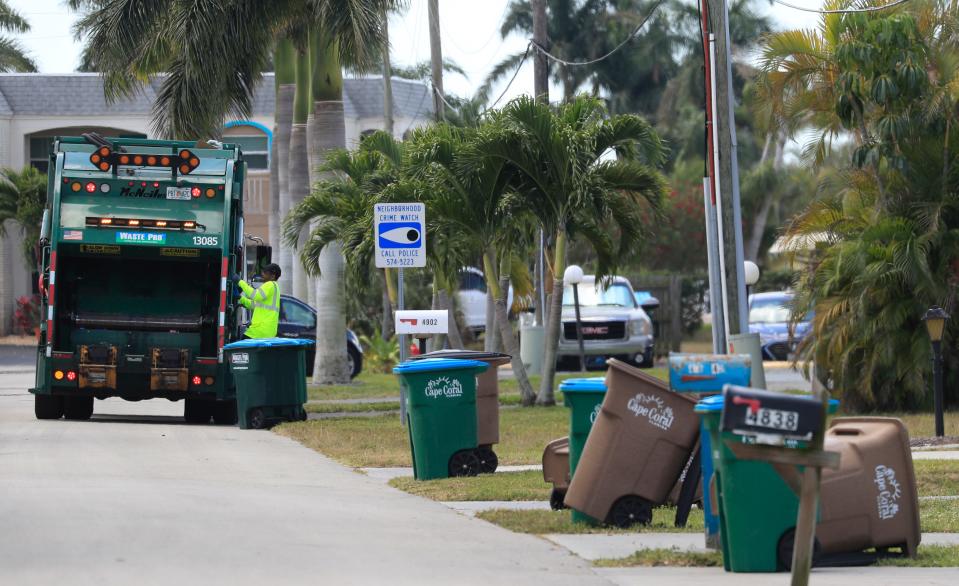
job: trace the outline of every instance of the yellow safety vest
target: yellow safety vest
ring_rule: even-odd
[[[243,292],[243,296],[239,300],[240,304],[253,311],[251,324],[244,334],[251,338],[271,338],[277,335],[280,312],[280,293],[278,285],[275,281],[264,282],[257,290],[241,279],[237,283]]]

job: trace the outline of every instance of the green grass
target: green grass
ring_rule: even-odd
[[[547,501],[550,495],[551,485],[544,482],[541,471],[524,471],[481,475],[470,478],[464,477],[419,481],[406,477],[392,479],[389,484],[394,487],[413,494],[439,501]]]
[[[304,406],[308,413],[355,413],[378,412],[389,412],[398,411],[400,406],[398,401],[380,401],[372,403],[309,403]]]
[[[626,529],[602,526],[595,526],[583,523],[572,523],[570,511],[494,509],[477,512],[477,517],[515,532],[540,535],[552,533],[579,534],[622,534],[656,532],[668,532],[702,533],[704,529],[704,517],[702,511],[695,508],[691,511],[685,528],[678,528],[674,526],[675,509],[671,507],[654,508],[652,523],[648,526],[636,526]]]
[[[595,566],[606,567],[722,567],[722,555],[718,552],[686,552],[668,549],[639,550],[632,555],[622,558],[604,558],[593,561]],[[904,558],[889,558],[877,562],[876,566],[893,567],[959,567],[959,546],[919,546],[916,559]]]
[[[723,567],[723,561],[721,553],[716,551],[704,552],[688,552],[670,549],[651,549],[647,550],[640,550],[624,558],[603,558],[595,560],[593,564],[599,567]]]
[[[959,460],[915,460],[914,466],[918,491],[919,496],[959,496]],[[955,503],[958,510],[959,503]]]
[[[350,417],[283,424],[273,429],[278,433],[296,440],[349,466],[368,467],[411,466],[408,433],[395,414],[373,417]],[[569,412],[564,406],[506,409],[500,413],[500,444],[494,447],[501,464],[537,464],[541,462],[543,449],[549,441],[567,435]]]
[[[921,531],[928,532],[959,533],[959,502],[952,500],[933,500],[929,501],[920,501],[920,523]]]
[[[882,560],[876,563],[877,566],[901,567],[959,567],[959,546],[953,545],[949,546],[935,545],[921,545],[918,549],[916,559],[904,558],[891,558]]]

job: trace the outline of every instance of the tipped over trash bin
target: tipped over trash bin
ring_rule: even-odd
[[[310,340],[281,338],[244,339],[224,346],[224,352],[236,384],[236,392],[238,424],[241,429],[262,429],[281,421],[306,420],[306,412],[303,406],[307,401],[306,382],[305,349],[314,343]]]
[[[486,363],[490,368],[478,375],[476,388],[477,439],[478,445],[476,453],[480,461],[480,473],[494,473],[498,466],[498,458],[492,446],[499,443],[499,400],[498,367],[510,362],[511,356],[503,353],[453,349],[445,349],[432,352],[411,358],[411,360],[438,358],[476,360]]]
[[[406,391],[407,419],[415,479],[422,480],[460,476],[475,476],[481,472],[481,464],[477,452],[476,384],[478,375],[488,369],[488,365],[482,361],[444,358],[430,358],[401,364],[393,369]]]
[[[688,461],[699,434],[699,420],[694,413],[695,399],[671,391],[666,383],[618,360],[610,359],[606,379],[607,392],[578,463],[565,499],[567,505],[587,516],[616,526],[625,527],[635,523],[648,524],[652,517],[652,509],[665,501]]]

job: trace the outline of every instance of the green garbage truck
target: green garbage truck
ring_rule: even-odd
[[[246,166],[239,148],[231,144],[99,137],[96,133],[77,137],[57,137],[50,155],[46,204],[40,242],[41,315],[34,394],[37,419],[89,419],[95,398],[119,397],[134,401],[156,398],[184,401],[184,417],[190,422],[236,423],[235,386],[223,356],[223,346],[238,337],[239,316],[234,310],[236,292],[229,275],[244,272],[243,189]]]

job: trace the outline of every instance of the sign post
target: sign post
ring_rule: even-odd
[[[397,312],[404,310],[404,268],[424,268],[426,263],[425,203],[382,203],[374,205],[375,264],[376,268],[389,268],[398,270]],[[401,363],[406,360],[408,353],[406,342],[406,336],[397,329],[397,333]],[[400,412],[402,423],[406,425],[406,397],[401,385]]]

